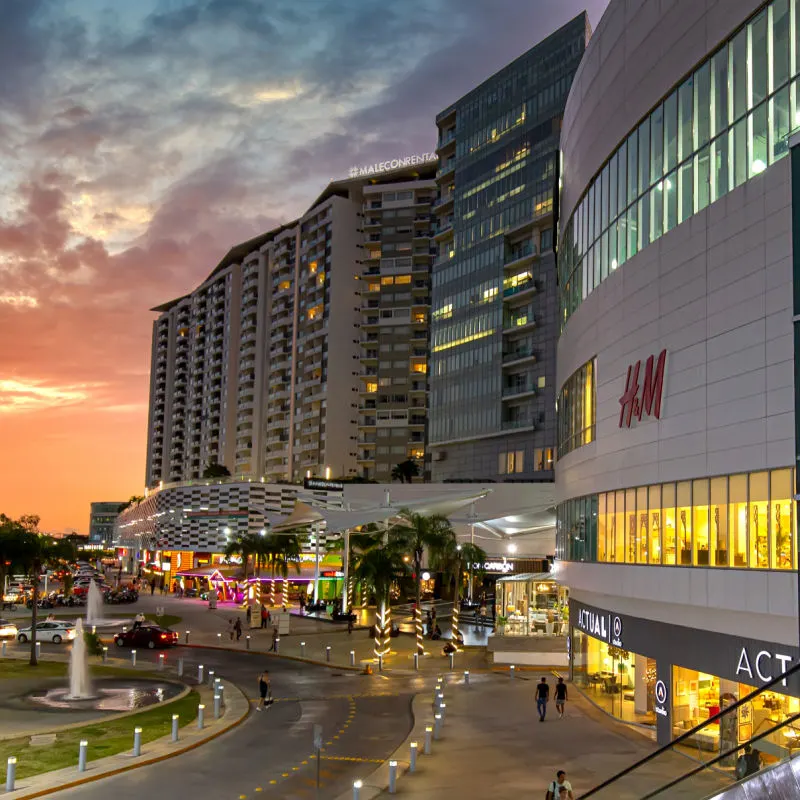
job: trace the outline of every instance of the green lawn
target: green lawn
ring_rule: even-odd
[[[48,746],[30,747],[28,737],[0,741],[0,763],[6,764],[9,756],[17,756],[17,778],[22,778],[41,773],[77,765],[80,740],[88,741],[88,760],[91,761],[132,749],[134,727],[142,727],[142,743],[170,734],[173,714],[179,714],[181,727],[195,719],[200,698],[199,694],[193,691],[180,700],[120,719],[97,722],[59,733],[54,744]]]
[[[167,628],[172,628],[177,625],[182,621],[182,618],[178,616],[166,614],[162,617],[158,617],[154,614],[145,614],[145,619],[155,622],[161,626]]]
[[[40,661],[38,666],[34,668],[30,667],[27,660],[17,659],[4,659],[0,661],[0,680],[7,679],[32,678],[38,677],[45,678],[66,676],[67,672],[67,664],[58,662]]]

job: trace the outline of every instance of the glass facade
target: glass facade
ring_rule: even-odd
[[[567,379],[559,394],[557,405],[558,427],[558,453],[559,457],[595,440],[596,432],[596,359],[592,359],[581,367]]]
[[[547,575],[529,573],[499,579],[495,587],[499,605],[498,634],[508,636],[565,636],[568,630],[569,620],[569,589],[558,584]]]
[[[563,502],[558,509],[557,558],[565,560],[676,566],[725,567],[786,570],[797,568],[796,523],[793,498],[794,474],[792,468],[650,485],[578,498]]]
[[[432,444],[494,436],[508,430],[510,435],[523,429],[542,431],[530,437],[540,448],[555,446],[555,419],[551,419],[547,431],[541,422],[546,413],[552,417],[554,380],[540,381],[541,376],[554,375],[557,328],[552,311],[557,305],[553,228],[560,120],[574,75],[585,48],[587,18],[581,14],[439,115],[440,193],[434,210],[438,217],[438,254],[432,272],[433,311],[431,329],[431,418],[429,436]],[[533,472],[533,446],[524,454],[525,472]],[[485,461],[492,466],[498,462],[495,455]]]
[[[593,180],[562,230],[559,258],[560,319],[562,327],[581,302],[623,263],[677,225],[759,173],[788,153],[788,134],[798,123],[797,76],[800,72],[798,12],[799,0],[773,0],[715,51],[640,123],[620,145]]]

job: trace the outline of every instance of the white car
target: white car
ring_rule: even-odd
[[[58,644],[65,640],[70,641],[75,638],[75,628],[73,623],[54,621],[47,621],[36,624],[36,637],[38,641],[50,642]],[[27,642],[32,636],[32,626],[18,630],[17,636],[17,640],[22,643]]]
[[[16,638],[18,633],[17,625],[5,619],[0,619],[0,638],[4,638],[8,637],[12,638]]]

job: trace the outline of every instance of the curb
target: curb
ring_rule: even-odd
[[[244,712],[238,719],[232,720],[230,724],[226,724],[218,730],[214,731],[207,737],[165,754],[147,758],[136,763],[119,767],[90,775],[52,787],[39,789],[26,793],[23,788],[7,794],[15,800],[32,800],[36,798],[44,797],[58,792],[101,780],[164,761],[196,749],[216,739],[220,736],[237,727],[247,718],[250,712],[250,701],[240,689],[236,687],[246,704]],[[149,743],[151,745],[163,740],[156,739]],[[102,760],[93,763],[100,764]],[[39,775],[47,775],[46,772]]]
[[[215,645],[189,644],[181,644],[178,646],[189,649],[202,649],[236,653],[257,656],[266,656],[272,658],[279,658],[287,660],[321,666],[332,669],[351,671],[359,673],[363,672],[361,667],[354,667],[347,665],[340,665],[330,662],[311,659],[287,654],[275,653],[271,651],[249,650],[237,650]]]

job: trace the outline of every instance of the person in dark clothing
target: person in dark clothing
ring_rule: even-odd
[[[242,628],[241,619],[237,618],[234,625],[234,628],[236,636],[236,641],[240,641],[242,633]]]
[[[270,679],[267,670],[265,670],[259,674],[258,682],[259,686],[259,701],[256,708],[257,711],[261,711],[267,704],[271,702]]]
[[[542,677],[540,682],[537,686],[536,691],[536,701],[537,709],[541,722],[545,721],[546,711],[546,707],[549,697],[550,688],[545,677]]]
[[[272,643],[270,649],[271,652],[278,652],[278,642],[279,638],[278,631],[277,627],[273,627],[272,636]]]
[[[347,627],[348,635],[352,634],[354,626],[354,622],[353,617],[352,615],[348,617],[348,625]]]
[[[150,585],[151,596],[154,595],[155,589],[155,579],[151,580]]]
[[[261,629],[266,629],[268,620],[268,612],[265,606],[262,603],[260,612],[261,616],[261,626],[260,624]]]
[[[745,745],[743,754],[737,759],[736,768],[736,778],[740,780],[757,772],[761,769],[761,756],[760,751],[751,747],[750,744]]]
[[[559,677],[555,689],[555,704],[560,718],[563,718],[565,705],[567,698],[567,687],[564,681],[563,677]]]

